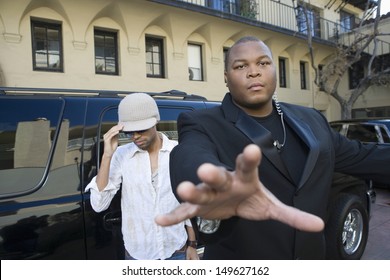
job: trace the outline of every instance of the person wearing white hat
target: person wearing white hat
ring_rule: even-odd
[[[134,93],[127,96],[120,102],[118,110],[119,123],[111,128],[104,136],[104,151],[98,173],[91,181],[85,190],[91,190],[91,206],[98,213],[108,208],[114,196],[121,187],[122,231],[125,249],[125,259],[199,259],[197,253],[195,235],[189,220],[170,227],[162,227],[156,224],[154,219],[157,214],[166,213],[178,206],[179,204],[172,191],[169,173],[169,159],[171,151],[177,142],[169,139],[163,134],[157,131],[156,125],[160,119],[157,104],[151,96],[145,93]],[[121,131],[131,138],[132,142],[118,147],[118,136]]]

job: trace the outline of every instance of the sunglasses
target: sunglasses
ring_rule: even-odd
[[[144,129],[146,130],[132,131],[122,131],[122,132],[125,136],[130,138],[134,136],[135,133],[140,134],[142,134],[148,130],[149,129]]]

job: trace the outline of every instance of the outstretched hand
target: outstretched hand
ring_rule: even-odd
[[[167,226],[179,223],[187,219],[197,216],[206,219],[225,219],[236,216],[250,220],[264,220],[273,219],[284,223],[303,231],[316,232],[323,230],[324,224],[322,219],[314,215],[286,205],[276,198],[261,182],[258,175],[258,169],[261,159],[261,152],[257,145],[251,144],[244,149],[243,153],[238,156],[236,160],[236,171],[228,171],[221,167],[206,163],[200,166],[198,170],[198,176],[203,183],[196,185],[190,182],[182,182],[177,189],[178,194],[184,202],[171,212],[156,217],[156,223],[162,226]]]

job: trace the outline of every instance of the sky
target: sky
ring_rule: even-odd
[[[381,3],[381,14],[387,14],[390,10],[390,0],[382,0]]]

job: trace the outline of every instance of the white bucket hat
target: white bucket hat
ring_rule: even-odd
[[[154,126],[160,119],[160,117],[157,105],[154,99],[149,95],[145,93],[133,93],[126,96],[120,103],[118,109],[119,124],[123,124],[124,126],[123,131],[137,131],[146,130]]]

